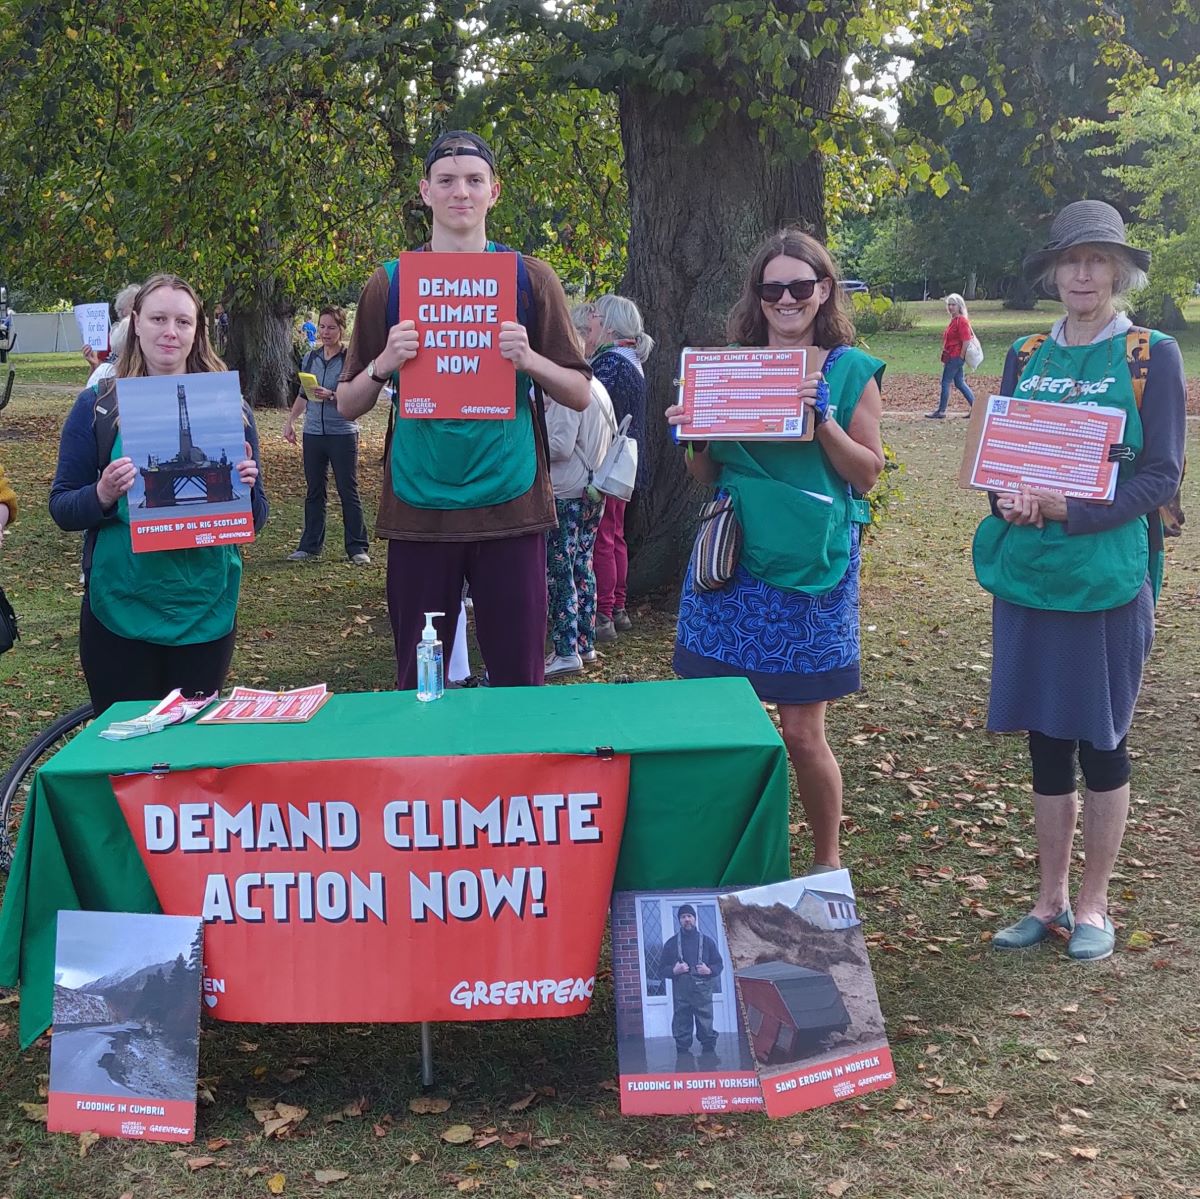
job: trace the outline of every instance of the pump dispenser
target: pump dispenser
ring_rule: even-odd
[[[443,648],[442,642],[438,638],[433,623],[433,618],[444,616],[444,612],[425,612],[426,622],[417,650],[417,697],[422,703],[441,699],[444,693]]]

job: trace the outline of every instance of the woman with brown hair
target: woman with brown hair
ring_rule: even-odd
[[[320,555],[325,541],[328,473],[331,467],[341,504],[346,558],[355,565],[369,565],[368,536],[357,485],[359,424],[338,414],[336,391],[346,359],[345,333],[347,316],[340,307],[326,306],[320,310],[317,327],[318,344],[305,355],[299,371],[314,375],[318,382],[311,395],[300,388],[283,427],[283,436],[289,443],[296,444],[295,421],[304,413],[302,455],[307,488],[304,512],[304,525],[298,548],[288,556],[290,561],[303,561]]]
[[[880,432],[882,362],[853,347],[855,332],[837,282],[838,270],[826,247],[802,230],[785,229],[766,240],[752,259],[741,296],[726,322],[729,340],[739,345],[806,349],[808,374],[796,384],[815,421],[815,438],[807,442],[734,442],[690,443],[688,473],[730,496],[743,533],[743,547],[733,578],[720,590],[698,591],[689,568],[681,596],[674,667],[682,677],[740,676],[748,679],[762,700],[778,704],[781,726],[814,842],[814,870],[838,867],[842,790],[841,771],[824,735],[827,703],[859,688],[858,572],[860,526],[869,522],[869,508],[861,497],[873,487],[885,465]],[[670,423],[682,423],[681,407],[666,410]]]
[[[120,700],[160,699],[176,686],[186,693],[211,693],[221,687],[232,658],[242,565],[239,549],[229,545],[134,554],[132,550],[127,497],[138,470],[122,451],[115,382],[105,380],[81,393],[63,426],[57,469],[50,496],[50,515],[64,531],[84,531],[84,588],[80,626],[80,659],[96,714]],[[160,274],[143,283],[134,301],[129,334],[117,364],[116,379],[226,371],[226,366],[209,345],[202,306],[194,289],[177,276]],[[269,508],[259,480],[258,440],[252,412],[243,404],[246,457],[235,465],[237,477],[250,491],[255,530],[265,525]]]

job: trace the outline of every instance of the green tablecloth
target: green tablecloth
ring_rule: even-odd
[[[788,878],[788,785],[785,747],[747,682],[738,678],[633,684],[449,691],[437,704],[419,704],[412,692],[335,695],[308,724],[247,727],[187,725],[125,742],[108,742],[97,734],[111,720],[131,717],[147,709],[145,704],[122,704],[80,734],[37,773],[0,914],[0,986],[21,983],[20,1034],[25,1046],[51,1023],[57,911],[64,909],[152,912],[160,909],[109,782],[109,776],[167,764],[174,770],[284,761],[520,753],[586,753],[604,745],[631,757],[629,806],[615,881],[616,889],[658,889],[759,884]]]

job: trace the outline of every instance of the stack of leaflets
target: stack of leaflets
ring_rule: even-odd
[[[325,704],[330,694],[325,683],[282,692],[235,687],[229,698],[222,701],[202,717],[200,723],[290,723],[307,721]]]
[[[157,732],[168,726],[192,719],[217,698],[217,692],[207,696],[184,696],[179,689],[175,689],[149,712],[132,720],[114,721],[99,734],[103,738],[116,741],[124,740]]]

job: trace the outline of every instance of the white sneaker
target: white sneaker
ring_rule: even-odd
[[[597,652],[594,648],[581,655],[581,659],[584,664],[592,664],[598,661],[598,656]]]
[[[583,669],[583,664],[579,654],[571,654],[565,656],[551,655],[546,659],[545,678],[557,677],[582,673]]]

